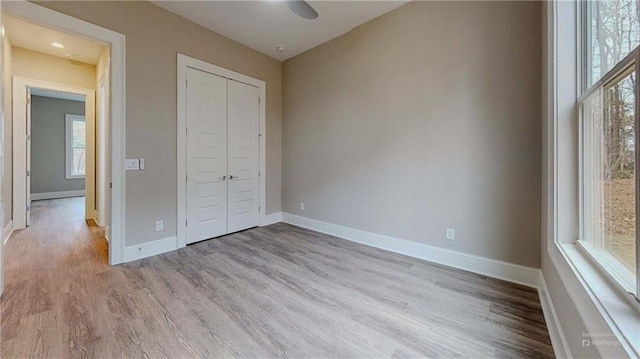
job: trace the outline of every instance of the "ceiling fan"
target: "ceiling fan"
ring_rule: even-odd
[[[288,0],[286,2],[288,6],[294,13],[303,18],[308,19],[315,19],[318,17],[318,13],[304,0]]]

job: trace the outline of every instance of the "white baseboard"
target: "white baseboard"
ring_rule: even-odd
[[[539,282],[539,269],[487,258],[415,242],[378,234],[320,221],[287,213],[282,213],[282,220],[287,223],[374,247],[448,266],[532,287],[537,289]]]
[[[3,244],[6,244],[11,236],[14,230],[12,221],[10,220],[3,230],[2,234],[2,238]]]
[[[172,251],[177,249],[177,240],[176,236],[173,236],[144,243],[125,247],[124,254],[124,258],[123,262],[129,262],[148,257],[153,256]]]
[[[275,212],[277,213],[268,214],[264,215],[261,219],[261,225],[259,226],[265,226],[277,223],[282,221],[282,213],[280,212]]]
[[[85,196],[85,190],[75,190],[71,191],[62,191],[54,192],[32,193],[31,196],[31,200],[37,200],[56,199],[63,198],[78,197]]]
[[[546,283],[543,273],[540,270],[538,291],[545,321],[547,325],[548,332],[551,340],[554,353],[556,358],[573,358],[568,343],[561,326],[556,310],[549,292]]]

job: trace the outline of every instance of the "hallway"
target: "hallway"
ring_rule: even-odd
[[[108,270],[108,242],[101,236],[97,228],[90,228],[84,221],[84,197],[36,201],[32,202],[31,226],[23,230],[14,232],[5,247],[5,292],[1,300],[2,318],[2,352],[6,354],[6,349],[18,332],[19,325],[43,319],[36,314],[46,313],[55,307],[55,303],[74,288],[81,287],[94,275]],[[32,335],[41,336],[41,332],[31,331],[20,335]],[[55,326],[41,329],[55,330]],[[29,339],[34,346],[38,343]]]

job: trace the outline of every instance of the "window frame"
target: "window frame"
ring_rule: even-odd
[[[635,140],[636,146],[640,145],[640,46],[637,46],[602,77],[589,86],[589,82],[591,78],[591,51],[592,36],[589,24],[591,12],[591,2],[580,2],[578,13],[577,53],[580,57],[577,62],[578,68],[578,97],[576,102],[578,111],[579,131],[578,141],[579,167],[578,183],[579,193],[579,234],[577,242],[579,250],[587,257],[597,270],[603,274],[613,287],[632,303],[635,308],[640,311],[640,168],[640,149],[636,147],[635,155],[636,165],[635,169],[636,243],[635,293],[632,293],[633,287],[623,278],[618,264],[609,259],[607,255],[598,250],[587,240],[585,232],[585,171],[589,165],[585,163],[584,154],[584,136],[583,105],[586,100],[597,91],[603,93],[605,89],[630,73],[635,72],[636,80],[635,87]],[[600,96],[601,107],[604,112],[603,96]]]
[[[86,175],[86,169],[85,174],[81,175],[72,175],[73,161],[73,148],[82,148],[80,147],[73,147],[73,123],[76,121],[80,121],[85,122],[85,132],[86,130],[86,117],[83,115],[69,114],[65,114],[65,177],[67,180],[72,179],[84,179]],[[81,147],[85,149],[85,162],[86,160],[86,132],[85,135],[85,147]]]

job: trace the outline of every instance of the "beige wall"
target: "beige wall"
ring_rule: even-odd
[[[283,211],[341,225],[532,267],[540,267],[541,137],[541,4],[534,2],[413,2],[361,26],[342,36],[285,62],[283,68]],[[456,241],[445,240],[445,227],[456,228]],[[305,202],[305,212],[299,209],[300,202]]]
[[[13,46],[12,61],[13,65],[12,72],[13,76],[23,77],[90,89],[95,89],[96,83],[96,66],[77,62]]]
[[[3,92],[3,133],[2,137],[3,145],[3,157],[2,192],[3,230],[12,219],[12,82],[11,78],[12,66],[12,46],[8,38],[4,36],[2,60]]]
[[[273,59],[147,2],[82,2],[66,1],[54,2],[46,1],[39,4],[126,35],[126,109],[126,156],[130,158],[144,157],[146,161],[146,171],[126,173],[126,246],[176,235],[176,198],[177,194],[176,171],[176,60],[178,52],[266,81],[267,87],[266,101],[267,150],[266,157],[267,213],[280,212],[281,194],[281,63]],[[155,220],[165,220],[165,231],[155,232]]]

